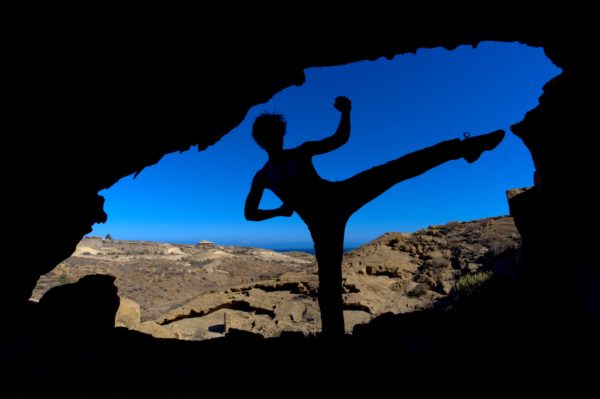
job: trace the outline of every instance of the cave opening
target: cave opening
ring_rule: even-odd
[[[267,158],[250,137],[251,123],[260,112],[276,110],[285,114],[288,122],[286,146],[290,148],[309,140],[317,140],[333,133],[339,116],[332,106],[335,95],[347,95],[353,100],[352,131],[349,142],[337,151],[314,158],[317,171],[328,180],[340,180],[376,165],[443,140],[462,137],[467,131],[474,135],[501,128],[508,130],[510,125],[521,120],[527,111],[535,107],[543,85],[560,72],[543,54],[543,50],[512,43],[482,43],[476,50],[466,45],[451,51],[443,49],[419,50],[417,54],[400,55],[391,60],[365,61],[350,65],[306,70],[306,84],[284,90],[267,103],[251,109],[243,123],[216,144],[199,154],[193,151],[165,156],[160,164],[147,168],[136,178],[128,177],[101,193],[106,199],[105,210],[109,216],[107,223],[95,225],[91,235],[104,236],[109,233],[115,238],[190,243],[204,239],[222,244],[259,246],[278,249],[310,247],[310,238],[299,218],[270,220],[263,223],[246,223],[243,219],[243,204],[253,175]],[[469,220],[508,213],[503,190],[532,184],[533,163],[521,140],[509,133],[498,149],[485,155],[473,168],[463,162],[451,163],[397,186],[356,214],[350,222],[346,239],[351,247],[364,243],[387,231],[413,231],[431,224],[440,224],[455,220]],[[264,207],[277,205],[277,198],[266,194]],[[271,239],[276,229],[279,241]],[[447,205],[440,206],[440,196]]]
[[[391,60],[366,61],[344,66],[306,70],[306,84],[284,90],[267,103],[251,109],[244,122],[215,145],[200,153],[193,151],[165,156],[158,165],[147,168],[136,178],[128,177],[101,193],[106,199],[107,224],[94,226],[91,236],[110,237],[114,240],[151,241],[192,246],[202,240],[228,246],[261,247],[279,250],[305,250],[312,246],[305,226],[297,216],[260,223],[246,223],[243,217],[243,204],[252,176],[265,160],[264,155],[252,141],[249,132],[254,118],[262,111],[278,110],[285,114],[288,122],[287,147],[328,136],[335,130],[337,114],[331,105],[336,95],[346,95],[353,100],[353,123],[350,141],[342,149],[314,160],[317,170],[326,179],[339,180],[399,156],[446,139],[461,138],[464,132],[474,135],[502,128],[508,133],[502,145],[473,165],[457,162],[445,165],[413,180],[398,185],[354,215],[348,225],[346,243],[352,249],[391,231],[412,232],[430,225],[440,225],[453,221],[465,221],[508,214],[505,190],[532,185],[533,165],[529,153],[520,140],[508,132],[508,126],[521,120],[527,111],[535,107],[543,85],[560,71],[543,55],[543,50],[515,43],[481,43],[477,50],[464,45],[450,52],[443,49],[420,50],[414,55],[400,55]],[[206,292],[224,288],[220,284],[231,276],[232,270],[218,267],[214,259],[189,259],[181,247],[163,244],[132,247],[125,244],[101,259],[102,239],[95,244],[79,248],[74,256],[41,278],[33,297],[39,296],[54,284],[74,281],[84,273],[105,272],[122,258],[140,265],[159,253],[172,263],[185,263],[166,273],[163,261],[154,262],[145,272],[139,268],[132,281],[125,283],[121,274],[116,281],[121,294],[137,301],[151,293],[154,299],[142,304],[142,320],[154,320],[171,307],[169,300],[177,296],[179,305],[200,294],[189,270],[213,270],[210,277],[198,276],[206,285]],[[244,278],[259,280],[272,275],[261,270],[262,264],[248,268],[257,276]],[[278,200],[271,194],[262,199],[265,208],[278,206]],[[236,285],[248,281],[234,278]],[[166,279],[174,281],[169,285],[161,285]],[[303,263],[299,262],[293,266],[301,269]]]

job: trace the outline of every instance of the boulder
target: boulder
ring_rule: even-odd
[[[296,301],[292,302],[284,302],[277,304],[274,310],[275,314],[275,320],[280,320],[296,322],[297,323],[302,321],[304,314],[306,310],[306,306],[301,302]]]
[[[412,257],[408,254],[404,252],[390,250],[389,248],[381,247],[377,254],[373,254],[364,260],[365,270],[367,275],[384,275],[390,277],[401,277],[413,273],[416,268],[416,265]]]
[[[114,284],[115,276],[97,274],[84,276],[76,282],[51,288],[39,301],[39,307],[43,322],[43,331],[49,333],[91,335],[105,334],[113,330],[115,325],[115,318],[119,305],[119,298],[117,294],[117,288]]]
[[[118,327],[125,327],[131,329],[136,329],[140,324],[141,318],[141,314],[140,305],[136,302],[128,298],[120,297],[120,304],[116,315],[115,326]]]
[[[178,339],[180,338],[178,334],[172,331],[172,330],[153,321],[146,321],[140,324],[134,329],[146,334],[148,334],[156,338],[169,339]]]

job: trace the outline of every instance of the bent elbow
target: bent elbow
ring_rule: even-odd
[[[244,212],[245,219],[248,221],[257,221],[255,213],[250,211],[246,209]]]
[[[333,144],[333,149],[336,149],[341,147],[345,145],[349,140],[349,135],[341,135],[343,136],[339,136],[335,142]]]

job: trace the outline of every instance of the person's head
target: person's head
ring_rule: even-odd
[[[263,113],[257,117],[253,125],[252,131],[252,135],[257,144],[267,152],[278,151],[283,148],[283,137],[286,132],[286,122],[284,116],[279,113]]]

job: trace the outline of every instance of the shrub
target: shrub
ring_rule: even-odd
[[[486,271],[484,272],[478,272],[473,274],[469,274],[461,276],[456,282],[454,287],[456,294],[460,297],[467,297],[472,296],[479,293],[482,289],[485,284],[492,278],[493,274],[491,271]]]
[[[67,272],[62,271],[60,275],[58,277],[58,282],[61,284],[67,284],[71,282],[70,278],[69,277],[66,273]]]

